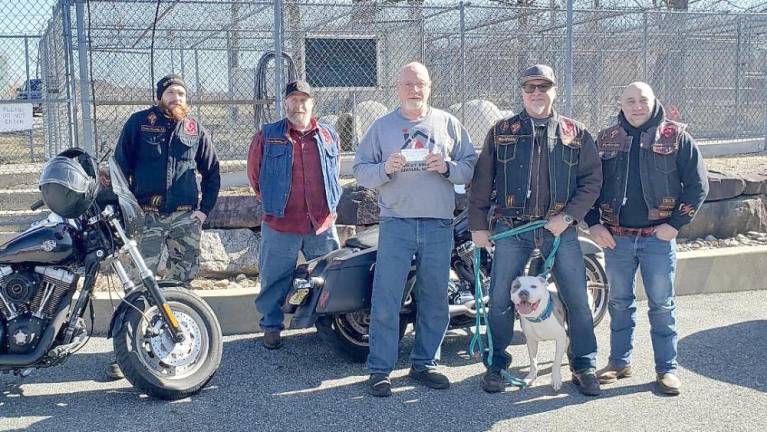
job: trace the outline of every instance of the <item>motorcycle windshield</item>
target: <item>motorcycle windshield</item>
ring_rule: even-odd
[[[118,198],[118,200],[126,233],[131,239],[138,239],[143,230],[144,222],[144,213],[132,192],[130,191],[128,182],[122,172],[114,157],[109,157],[109,166],[112,190]]]

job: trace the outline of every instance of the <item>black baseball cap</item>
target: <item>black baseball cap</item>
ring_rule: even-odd
[[[523,85],[527,82],[533,80],[542,80],[549,81],[551,84],[556,85],[556,80],[553,69],[550,66],[542,64],[537,64],[527,68],[523,71],[520,80],[520,84]]]
[[[312,90],[308,83],[302,80],[297,80],[287,84],[284,97],[285,95],[286,99],[289,95],[295,92],[300,92],[305,94],[310,97],[312,97]]]

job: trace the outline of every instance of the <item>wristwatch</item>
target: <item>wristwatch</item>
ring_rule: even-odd
[[[576,219],[569,215],[565,213],[563,213],[563,219],[566,224],[571,225],[576,225],[577,223]]]
[[[446,171],[440,175],[444,176],[442,177],[448,178],[450,175],[450,164],[447,164],[446,162]]]

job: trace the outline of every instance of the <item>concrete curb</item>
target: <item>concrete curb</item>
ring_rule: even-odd
[[[745,246],[743,247],[684,252],[679,253],[676,279],[676,296],[767,289],[767,246]],[[200,290],[194,291],[209,303],[218,317],[225,335],[259,332],[258,323],[260,316],[254,307],[254,300],[259,290],[259,286],[250,288],[215,290]],[[112,313],[112,302],[115,306],[120,302],[113,292],[111,303],[108,293],[96,293],[94,304],[96,315],[96,333],[100,335],[106,334]],[[645,299],[644,290],[639,276],[636,291],[638,300]]]

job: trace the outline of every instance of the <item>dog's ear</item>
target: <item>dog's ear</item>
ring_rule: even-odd
[[[514,279],[513,283],[512,284],[512,291],[515,291],[521,288],[521,284],[519,280],[520,279]]]
[[[538,278],[544,288],[545,287],[547,286],[547,279],[542,276],[538,276]]]

